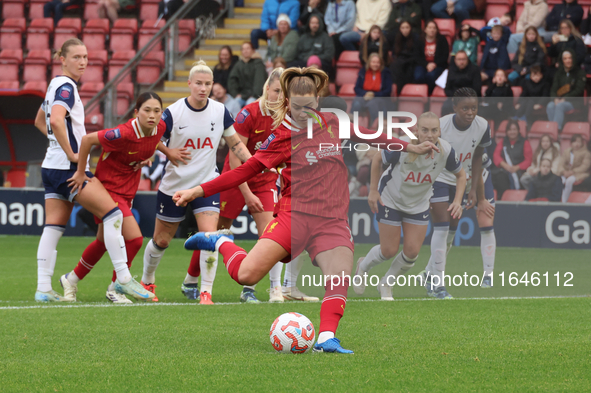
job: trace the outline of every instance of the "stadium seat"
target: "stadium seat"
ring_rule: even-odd
[[[25,1],[21,0],[4,0],[2,3],[2,19],[15,18],[24,18],[25,16],[24,10],[25,6]]]
[[[28,19],[32,20],[33,19],[43,18],[44,17],[44,13],[43,8],[45,3],[47,3],[47,0],[30,0],[29,6],[29,10]]]
[[[145,20],[142,25],[141,29],[139,30],[138,41],[138,48],[144,48],[148,43],[165,24],[164,20],[155,21],[157,20]],[[159,40],[151,46],[150,50],[155,51],[162,51],[162,40]]]
[[[53,19],[49,18],[43,18],[39,19],[35,19],[32,21],[27,29],[26,47],[28,50],[43,49],[48,49],[50,48],[49,44],[50,36],[53,31]]]
[[[44,50],[31,50],[27,57],[24,61],[23,74],[23,81],[26,82],[38,81],[42,81],[47,82],[47,77],[48,65],[50,62],[51,52],[48,48]]]
[[[573,203],[588,203],[587,200],[590,200],[591,196],[591,192],[587,192],[573,191],[570,195],[568,201],[566,202]]]
[[[351,84],[349,83],[347,84],[343,84],[339,90],[338,96],[343,97],[355,97],[356,95],[354,88],[355,88],[355,84]]]
[[[139,15],[139,18],[141,21],[154,20],[158,19],[158,4],[161,0],[141,0]]]
[[[462,24],[467,24],[476,29],[479,30],[486,26],[486,21],[479,19],[467,19],[462,22]],[[506,0],[502,0],[500,1],[504,1]]]
[[[19,76],[20,66],[23,61],[23,53],[22,49],[5,49],[0,52],[0,81],[12,82],[13,81],[19,81]]]
[[[339,87],[345,84],[355,84],[357,80],[359,69],[357,68],[337,68],[336,72],[336,76],[335,83]]]
[[[581,135],[585,141],[589,141],[591,136],[590,133],[590,128],[591,128],[589,123],[581,122],[567,122],[564,126],[560,137],[563,142],[569,141],[573,135]]]
[[[444,90],[438,86],[436,86],[432,93],[429,102],[430,102],[429,111],[433,112],[439,116],[441,116],[442,111],[442,107],[447,99],[447,97]]]
[[[82,41],[86,44],[88,48],[92,48],[94,50],[105,50],[105,41],[106,37],[109,33],[109,19],[92,19],[87,21],[86,25],[83,30]],[[133,47],[133,40],[131,45]]]
[[[19,82],[14,80],[12,81],[0,81],[0,91],[5,90],[19,90]]]
[[[359,59],[359,51],[343,51],[340,56],[336,64],[337,68],[355,68],[359,69],[362,65]]]
[[[138,24],[137,19],[117,19],[115,22],[111,30],[110,39],[110,50],[115,52],[118,51],[128,51],[134,49],[134,42],[135,36],[138,30]]]
[[[516,6],[515,16],[515,20],[519,20],[519,18],[523,12],[524,9],[524,5],[522,4],[520,4]]]
[[[398,101],[398,110],[403,111],[410,112],[416,114],[420,114],[424,112],[425,105],[428,101],[428,86],[425,84],[406,84],[400,93]]]
[[[151,191],[151,183],[150,179],[141,179],[139,183],[138,191]]]
[[[9,187],[16,188],[21,188],[26,186],[26,180],[27,174],[26,169],[11,169],[7,174],[5,180],[7,184],[10,184]]]
[[[36,91],[45,94],[47,90],[48,85],[47,81],[32,81],[25,83],[22,90]]]
[[[88,53],[88,64],[86,69],[81,79],[81,83],[92,82],[98,82],[102,83],[104,80],[104,71],[107,64],[107,50],[89,50]]]
[[[500,139],[504,138],[506,136],[506,132],[507,120],[503,120],[496,129],[494,133],[495,134],[495,138]],[[520,120],[518,122],[519,125],[520,133],[524,138],[527,137],[527,125],[526,121]]]
[[[488,21],[494,17],[499,17],[510,11],[511,7],[506,1],[505,3],[501,4],[487,4],[485,12],[484,19],[486,21]]]
[[[451,49],[451,42],[452,44],[456,34],[456,27],[454,19],[445,19],[435,18],[434,20],[438,27],[441,34],[447,38]]]
[[[11,19],[5,19],[0,30],[0,49],[22,49],[22,39],[26,26],[26,20],[23,18],[15,18]]]
[[[128,51],[121,51],[115,52],[109,62],[108,79],[112,80],[121,70],[137,53],[133,50]],[[131,70],[119,83],[131,83],[132,81]]]
[[[117,91],[118,95],[124,95],[131,100],[132,99],[134,98],[135,94],[135,85],[132,83],[119,83],[117,86]]]
[[[78,38],[78,37],[82,30],[81,20],[77,18],[62,18],[58,23],[55,29],[54,40],[53,48],[56,50],[60,49],[62,45],[67,39],[74,38]]]
[[[63,74],[62,69],[62,64],[60,60],[61,59],[52,59],[51,73],[50,71],[51,76],[50,76],[52,79],[55,78],[55,77]]]
[[[336,95],[336,87],[335,83],[329,83],[329,90],[331,95]]]
[[[183,19],[178,22],[179,33],[177,45],[177,51],[182,52],[188,49],[192,40],[194,39],[195,35],[196,27],[194,19]]]
[[[529,132],[528,136],[531,140],[531,138],[540,138],[544,135],[550,135],[553,140],[556,141],[558,140],[558,125],[556,122],[544,121],[535,121],[532,125]]]
[[[89,82],[83,84],[79,90],[79,94],[82,102],[86,108],[85,113],[85,118],[100,114],[101,113],[100,109],[100,105],[96,105],[87,113],[86,103],[92,99],[96,94],[104,88],[104,83],[95,83]]]
[[[164,61],[165,56],[163,51],[151,51],[145,55],[139,63],[136,70],[136,83],[143,85],[150,85],[156,82],[161,73],[164,66]]]
[[[517,202],[524,201],[527,194],[527,190],[506,190],[503,194],[501,201],[510,201]]]
[[[85,1],[83,19],[86,20],[99,19],[100,17],[98,11],[98,1],[93,1],[87,0]]]
[[[104,128],[104,117],[102,114],[98,113],[99,114],[95,113],[91,114],[86,114],[85,119],[85,126],[87,133],[89,132],[93,132],[101,130]]]

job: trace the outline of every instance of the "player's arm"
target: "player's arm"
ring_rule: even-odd
[[[472,169],[471,176],[473,184],[470,191],[468,195],[468,202],[465,208],[469,209],[473,207],[479,201],[484,199],[484,187],[482,187],[482,194],[479,190],[478,184],[483,182],[482,175],[482,157],[484,153],[484,147],[479,146],[475,149],[472,161]]]
[[[457,219],[461,218],[462,212],[462,200],[465,193],[466,185],[467,183],[466,174],[463,168],[460,167],[460,172],[455,173],[456,179],[456,193],[454,199],[452,203],[447,210],[451,212],[450,213],[452,218]]]
[[[78,155],[78,165],[77,170],[73,177],[67,180],[69,184],[72,188],[72,193],[77,189],[81,189],[84,182],[88,180],[88,179],[85,173],[86,165],[92,146],[96,145],[100,145],[98,134],[97,132],[85,135],[82,139]]]
[[[77,163],[79,158],[79,154],[74,153],[70,145],[66,127],[65,119],[68,111],[64,106],[58,105],[54,105],[51,110],[50,123],[51,130],[57,141],[67,157],[70,162]]]
[[[46,115],[42,107],[40,107],[37,113],[34,124],[36,128],[40,130],[45,136],[49,135],[47,133],[47,129],[46,118],[45,120]]]
[[[186,147],[173,149],[167,147],[161,140],[157,146],[157,150],[161,151],[174,166],[179,166],[179,161],[186,165],[187,161],[191,159],[191,153],[187,151]]]
[[[232,125],[231,127],[224,132],[224,138],[227,143],[229,147],[231,152],[243,163],[250,159],[252,155],[250,153],[235,131]],[[231,129],[234,132],[227,136],[226,132]]]
[[[370,189],[368,197],[368,203],[372,212],[377,214],[378,210],[378,201],[383,207],[383,203],[380,195],[378,189],[379,180],[383,172],[382,159],[382,154],[375,154],[372,160],[371,166],[370,179]]]
[[[491,218],[494,218],[495,208],[486,198],[485,193],[484,180],[481,175],[481,178],[477,186],[477,193],[478,201],[477,212],[477,216],[482,212]]]
[[[264,211],[264,208],[260,200],[257,196],[253,194],[248,185],[246,181],[238,186],[244,198],[249,210],[253,213],[259,213]],[[238,157],[230,150],[229,157],[229,164],[231,169],[234,169],[240,166],[242,163]],[[241,141],[244,146],[246,146],[248,142],[248,138],[238,133],[235,134]]]

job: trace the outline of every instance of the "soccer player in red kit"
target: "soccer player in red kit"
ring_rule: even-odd
[[[143,239],[140,229],[131,211],[132,202],[138,189],[141,173],[138,169],[143,161],[149,160],[158,146],[167,126],[161,120],[162,102],[159,96],[152,92],[145,92],[137,98],[135,113],[137,117],[112,129],[104,130],[83,136],[79,156],[85,161],[93,145],[100,145],[103,150],[94,175],[100,180],[123,214],[122,234],[125,241],[128,268],[133,260],[142,245]],[[95,217],[95,221],[99,224],[97,239],[86,248],[79,263],[73,271],[60,277],[60,282],[67,298],[75,302],[78,282],[85,277],[104,254],[106,250],[103,239],[102,221]],[[117,288],[114,273],[112,282],[107,291],[107,298],[114,303],[132,303]],[[79,169],[70,180],[70,184],[75,188],[80,186],[85,180],[85,173]],[[151,301],[155,294],[150,292],[146,299]]]
[[[316,352],[354,353],[341,347],[335,333],[345,308],[350,276],[352,272],[354,244],[347,220],[349,201],[347,171],[339,146],[338,129],[339,121],[335,115],[323,113],[323,124],[313,126],[313,138],[308,139],[305,128],[311,108],[316,108],[318,92],[328,84],[328,77],[323,71],[312,68],[289,68],[281,75],[281,86],[285,99],[279,103],[274,114],[275,131],[259,149],[255,155],[240,167],[212,181],[189,190],[178,191],[173,198],[179,206],[195,198],[235,186],[266,169],[279,168],[283,183],[282,196],[275,208],[275,218],[268,225],[259,241],[248,254],[232,242],[233,237],[227,230],[214,233],[201,233],[188,239],[184,246],[190,248],[217,249],[224,257],[224,262],[232,278],[240,283],[246,284],[256,282],[279,260],[286,261],[306,249],[315,265],[321,268],[323,276],[337,276],[326,283],[320,314],[320,324],[318,341],[314,347]],[[430,141],[414,146],[397,139],[388,139],[382,135],[370,141],[356,137],[352,131],[352,139],[365,143],[378,143],[418,154],[425,154],[437,149]],[[374,134],[360,126],[360,133]]]

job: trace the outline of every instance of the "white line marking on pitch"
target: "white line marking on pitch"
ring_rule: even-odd
[[[0,307],[0,310],[14,310],[37,309],[86,308],[101,308],[124,307],[146,307],[169,306],[201,306],[197,303],[157,302],[159,303],[144,303],[122,304],[118,305],[107,303],[91,303],[69,304],[36,305],[26,306],[8,306]],[[571,296],[542,296],[520,297],[491,297],[469,298],[457,298],[444,300],[445,302],[450,301],[481,300],[501,300],[552,299],[589,298],[591,295],[575,295]],[[441,301],[440,299],[426,298],[403,298],[401,299],[395,299],[394,302],[423,301]],[[348,302],[383,302],[379,299],[348,299]],[[243,303],[237,302],[230,302],[226,303],[216,303],[212,306],[243,305]],[[288,302],[291,304],[302,304],[298,302]],[[283,304],[281,303],[265,303],[268,304]],[[17,302],[25,302],[23,301],[14,301]],[[322,302],[314,302],[319,304]]]

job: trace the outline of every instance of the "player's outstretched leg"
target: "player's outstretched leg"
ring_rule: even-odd
[[[304,263],[304,254],[302,253],[288,263],[286,263],[284,280],[282,288],[282,294],[285,300],[309,302],[319,302],[319,297],[310,296],[302,292],[297,286],[297,280]]]
[[[233,241],[234,237],[231,231],[226,229],[216,231],[212,232],[199,232],[195,234],[190,237],[185,241],[184,245],[187,250],[199,250],[216,251],[216,243],[223,240],[224,238],[228,240]]]

